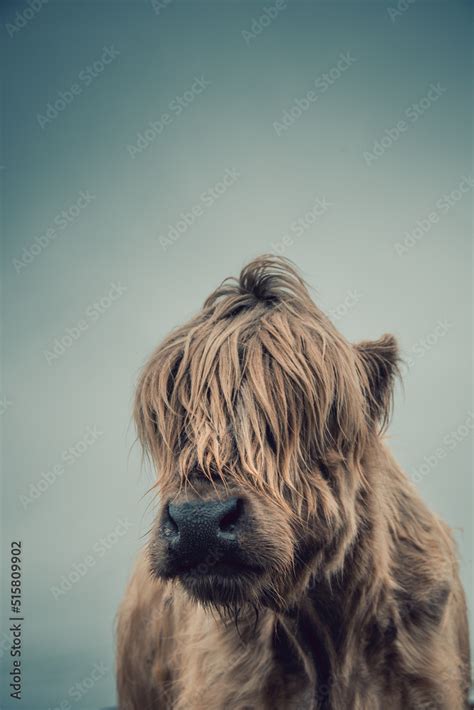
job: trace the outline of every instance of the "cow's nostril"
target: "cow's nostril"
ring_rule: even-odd
[[[234,535],[238,525],[239,519],[241,518],[243,505],[242,499],[233,498],[228,501],[228,507],[219,522],[219,533],[229,534]]]
[[[165,509],[165,513],[162,525],[162,529],[163,535],[167,538],[176,538],[179,534],[179,530],[178,526],[171,513],[169,503]]]

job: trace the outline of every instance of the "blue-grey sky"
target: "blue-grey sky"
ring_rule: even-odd
[[[10,540],[23,542],[23,706],[10,699],[3,683],[2,708],[24,707],[30,710],[94,710],[114,703],[113,619],[134,559],[150,524],[150,472],[142,471],[130,417],[134,383],[145,358],[169,329],[193,315],[212,288],[258,253],[273,251],[293,259],[313,286],[316,299],[352,341],[394,332],[406,359],[404,392],[398,390],[389,440],[396,455],[427,501],[453,528],[459,544],[462,573],[472,611],[472,261],[472,20],[469,2],[428,0],[378,2],[153,0],[3,2],[0,21],[3,76],[0,172],[3,218],[3,366],[0,409],[3,441],[2,536],[3,571],[8,564]],[[9,669],[8,607],[3,607],[0,646],[3,673]]]

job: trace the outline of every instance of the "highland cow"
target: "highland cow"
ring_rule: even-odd
[[[139,560],[120,610],[118,625],[118,686],[120,710],[460,710],[467,707],[469,656],[465,599],[459,579],[455,548],[449,530],[425,505],[387,449],[382,436],[390,416],[394,382],[399,371],[399,354],[394,336],[386,335],[376,341],[351,345],[312,301],[304,282],[288,260],[265,255],[247,265],[236,280],[227,280],[209,296],[200,313],[165,339],[145,366],[137,387],[135,415],[140,441],[156,467],[159,510],[149,543]]]

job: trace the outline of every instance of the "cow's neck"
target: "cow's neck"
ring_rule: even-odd
[[[302,664],[314,691],[317,708],[330,708],[336,684],[340,689],[353,673],[357,673],[357,665],[365,654],[380,643],[386,644],[393,634],[393,622],[391,618],[384,577],[376,563],[374,551],[369,539],[362,542],[355,542],[345,560],[342,570],[328,580],[322,575],[316,575],[303,596],[291,609],[277,615],[277,624],[287,636]]]

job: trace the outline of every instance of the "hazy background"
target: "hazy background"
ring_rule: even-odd
[[[3,439],[1,656],[4,674],[10,669],[7,590],[10,540],[23,540],[23,704],[10,699],[4,675],[1,708],[92,710],[115,704],[113,620],[134,558],[148,528],[151,474],[141,470],[130,414],[134,383],[145,358],[170,328],[190,317],[217,283],[259,253],[275,250],[295,260],[344,334],[354,340],[396,333],[407,361],[404,394],[399,390],[390,436],[395,453],[428,502],[455,530],[472,617],[472,298],[472,86],[470,2],[447,1],[383,2],[233,2],[124,1],[3,2],[0,28],[3,65],[1,178],[3,203],[3,377],[0,407]],[[199,205],[201,211],[190,226],[177,223]],[[285,111],[295,115],[289,128],[280,128]],[[313,89],[318,99],[306,107],[304,96]],[[86,575],[77,574],[87,557]],[[156,123],[167,113],[167,126]]]

